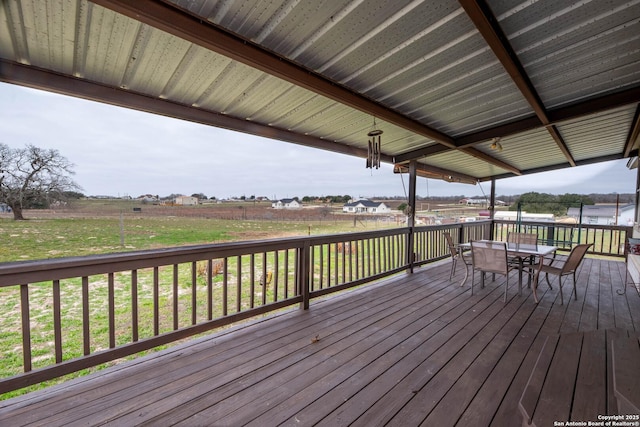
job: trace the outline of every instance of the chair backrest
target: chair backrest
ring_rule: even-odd
[[[451,255],[452,256],[456,256],[458,253],[452,238],[449,232],[445,232],[443,233],[447,242]]]
[[[532,250],[537,251],[537,242],[538,238],[537,234],[533,233],[521,233],[511,232],[507,234],[507,244],[510,249],[519,249]]]
[[[562,273],[574,272],[579,266],[587,251],[594,244],[579,244],[574,246],[571,251],[562,268]]]
[[[507,246],[505,242],[483,241],[471,241],[472,262],[473,268],[478,270],[495,273],[504,274],[508,274]]]

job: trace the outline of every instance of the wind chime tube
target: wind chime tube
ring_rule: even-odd
[[[377,170],[380,166],[381,156],[381,135],[383,132],[382,130],[374,129],[368,133],[369,138],[368,143],[367,168],[371,168],[375,167]]]

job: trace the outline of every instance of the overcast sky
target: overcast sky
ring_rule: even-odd
[[[39,147],[56,149],[75,165],[75,180],[87,195],[138,196],[142,194],[158,195],[203,193],[209,197],[260,196],[275,198],[349,194],[354,197],[403,196],[408,192],[408,177],[393,174],[391,165],[383,164],[379,170],[365,169],[365,159],[333,153],[189,122],[7,84],[0,82],[0,141],[15,149],[29,143]],[[565,170],[506,179],[497,181],[496,191],[497,195],[510,195],[533,191],[556,194],[573,193],[633,193],[637,172],[626,169],[626,159]],[[417,178],[417,194],[422,197],[455,195],[478,196],[490,193],[490,182],[479,185],[450,184],[439,180]]]

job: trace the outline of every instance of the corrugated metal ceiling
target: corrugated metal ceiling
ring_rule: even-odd
[[[464,180],[483,180],[635,155],[638,149],[640,86],[640,0],[553,2],[534,1],[402,0],[193,1],[121,0],[5,0],[0,9],[0,80],[74,95],[359,156],[366,156],[367,136],[374,120],[383,131],[383,161],[403,163],[416,159],[421,169]],[[504,148],[501,152],[489,148],[493,137],[499,137]]]

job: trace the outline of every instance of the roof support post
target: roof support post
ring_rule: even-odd
[[[496,181],[493,177],[491,180],[490,197],[488,211],[489,209],[489,217],[491,222],[490,225],[490,238],[495,240],[495,225],[494,221],[495,209],[495,187]]]
[[[409,272],[413,273],[415,259],[414,242],[415,213],[416,199],[416,189],[417,167],[417,161],[414,159],[409,162],[409,192],[408,209],[407,216],[408,214],[407,222],[409,230],[407,245],[407,258],[409,266]]]
[[[299,294],[303,297],[299,308],[302,310],[308,310],[310,303],[310,273],[309,268],[311,245],[310,240],[305,240],[304,245],[297,249],[296,271],[297,275],[296,277],[298,290]]]

